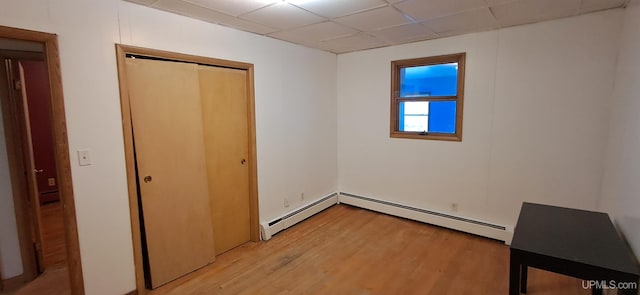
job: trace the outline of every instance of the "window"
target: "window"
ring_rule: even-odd
[[[395,61],[392,62],[391,103],[391,137],[457,141],[462,141],[462,120],[464,85],[465,53]]]

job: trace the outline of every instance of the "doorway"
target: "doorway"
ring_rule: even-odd
[[[139,294],[212,262],[216,255],[248,241],[259,242],[259,234],[253,88],[253,65],[242,63],[121,45],[116,45],[123,121],[123,127],[136,272],[137,290]],[[166,265],[167,261],[185,254],[176,264]],[[166,215],[172,216],[173,223],[166,224]],[[202,239],[195,245],[184,241]],[[183,222],[186,218],[199,221],[188,223]],[[174,249],[167,253],[156,249]],[[170,276],[166,270],[176,271]],[[213,239],[207,239],[212,232]],[[175,232],[167,236],[169,230]]]
[[[14,208],[15,215],[2,221],[2,226],[15,229],[9,240],[19,247],[0,257],[15,254],[13,264],[8,266],[9,262],[2,262],[6,273],[0,273],[1,280],[0,291],[9,291],[19,289],[17,295],[25,290],[51,292],[62,285],[67,293],[84,295],[72,186],[61,79],[56,35],[52,34],[0,26],[0,54],[2,65],[0,72],[0,99],[2,108],[3,146],[7,148],[0,156],[6,158],[8,171],[3,179],[8,182],[9,196],[6,201]],[[39,285],[48,281],[50,285]]]

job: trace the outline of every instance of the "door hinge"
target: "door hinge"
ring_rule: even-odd
[[[41,246],[40,243],[35,242],[33,243],[35,251],[38,252],[41,250]]]
[[[14,80],[14,90],[21,90],[22,88],[22,82],[19,80]]]

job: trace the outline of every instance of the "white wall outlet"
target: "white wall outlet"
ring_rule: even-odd
[[[284,207],[287,208],[290,206],[289,201],[286,197],[284,200]]]
[[[56,181],[55,178],[48,178],[48,186],[54,186],[56,185]]]
[[[300,193],[300,200],[303,201],[305,197],[304,192]]]
[[[90,150],[86,149],[82,150],[77,150],[78,156],[79,165],[82,166],[92,165],[91,153]]]
[[[451,203],[450,206],[451,211],[454,212],[458,212],[458,203]]]

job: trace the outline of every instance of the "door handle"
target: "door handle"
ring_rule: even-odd
[[[150,176],[145,176],[143,179],[144,182],[147,183],[151,182],[152,181],[152,177]]]
[[[41,173],[45,170],[41,169],[34,169],[33,172],[36,173]]]

